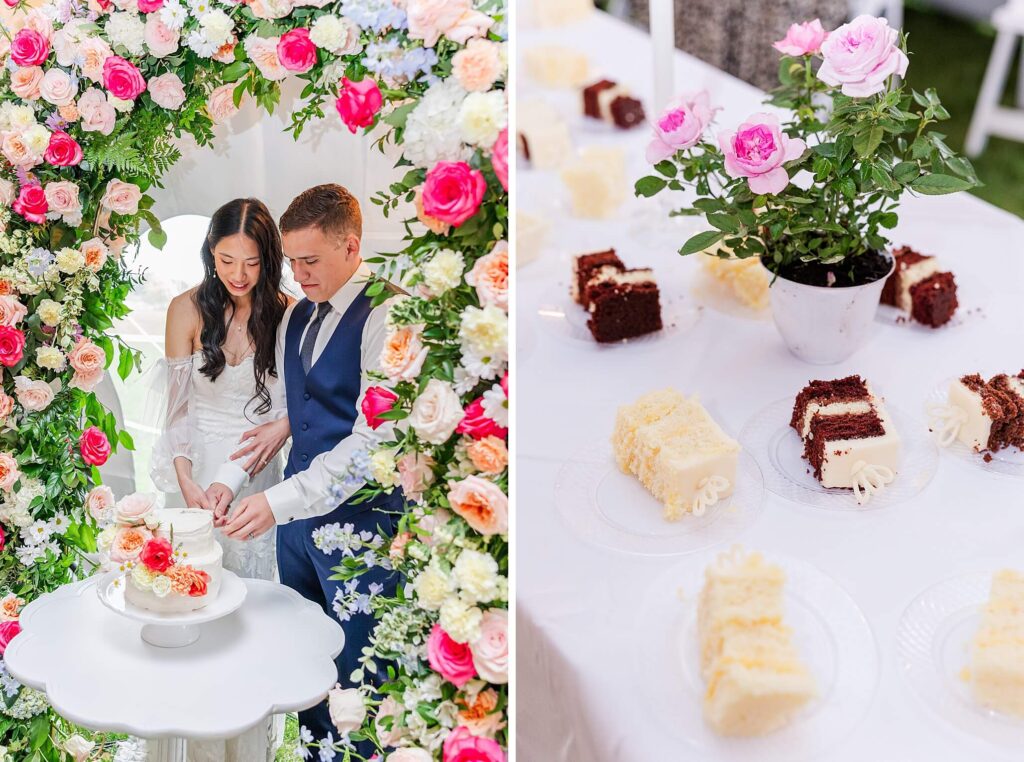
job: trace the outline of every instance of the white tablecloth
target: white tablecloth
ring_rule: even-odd
[[[644,690],[649,677],[636,668],[638,598],[681,558],[627,555],[584,544],[559,518],[554,499],[555,482],[565,460],[593,440],[608,436],[616,408],[647,390],[669,386],[701,395],[726,429],[736,435],[753,414],[776,399],[793,396],[810,379],[861,373],[883,391],[891,404],[923,417],[923,398],[944,379],[976,370],[1017,371],[1024,363],[1024,221],[967,195],[905,199],[893,240],[941,257],[957,275],[965,319],[958,325],[935,331],[878,322],[871,342],[843,364],[821,368],[803,364],[788,353],[771,322],[742,319],[705,308],[695,329],[655,341],[607,349],[558,337],[536,312],[568,279],[570,254],[615,246],[629,266],[653,266],[664,291],[688,294],[696,263],[674,253],[690,233],[632,203],[618,220],[587,222],[570,216],[558,175],[528,170],[519,164],[518,208],[549,217],[553,223],[542,258],[517,272],[517,608],[517,750],[522,762],[697,759],[649,707]],[[770,494],[760,519],[739,539],[750,548],[802,558],[833,578],[852,595],[873,627],[882,660],[876,699],[854,733],[823,756],[831,761],[1001,759],[1000,752],[938,719],[901,677],[896,641],[899,616],[921,590],[984,557],[1019,556],[1024,529],[1024,480],[990,474],[941,452],[938,472],[925,490],[909,503],[854,515],[801,506]],[[610,75],[651,101],[649,37],[601,13],[561,30],[522,30],[518,37],[519,54],[541,43],[563,43],[587,52],[598,74]],[[730,126],[762,108],[760,92],[679,52],[676,67],[677,91],[707,87],[722,110],[717,124]],[[643,173],[647,129],[623,135],[575,122],[575,143],[616,143],[631,152],[631,177]],[[541,95],[569,112],[576,98],[540,88],[523,72],[518,96]],[[677,712],[700,712],[697,702]],[[640,235],[647,222],[658,227]]]

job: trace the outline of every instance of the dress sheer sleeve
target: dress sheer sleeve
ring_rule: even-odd
[[[157,416],[160,421],[159,434],[153,453],[151,465],[151,478],[159,489],[166,492],[176,492],[180,489],[173,461],[178,457],[184,457],[192,463],[193,474],[199,467],[199,450],[196,439],[192,403],[193,386],[192,381],[193,357],[164,360],[159,362],[154,375],[154,393],[150,398],[165,401]]]

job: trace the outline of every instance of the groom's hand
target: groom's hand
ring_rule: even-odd
[[[250,540],[260,536],[275,526],[276,521],[264,492],[243,498],[222,530],[228,537],[238,540]]]
[[[216,525],[221,525],[224,521],[224,517],[234,496],[232,491],[225,485],[219,482],[213,482],[208,488],[206,492],[210,510],[214,512],[214,521]]]

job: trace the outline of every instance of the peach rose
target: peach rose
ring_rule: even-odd
[[[391,381],[408,380],[413,380],[419,375],[429,350],[424,347],[420,339],[422,326],[405,326],[388,335],[381,352],[380,361],[381,369]]]
[[[228,83],[217,88],[211,92],[207,102],[207,111],[211,119],[216,123],[221,123],[233,117],[239,110],[234,104],[233,97],[233,92],[237,84],[235,83]]]
[[[290,14],[293,9],[293,4],[292,0],[246,0],[254,16],[259,19],[273,19],[282,18]]]
[[[158,13],[152,13],[147,16],[144,33],[144,39],[151,55],[156,58],[163,58],[176,52],[179,48],[180,34],[177,30],[171,29],[161,20]]]
[[[100,270],[106,262],[108,255],[108,249],[101,239],[97,238],[92,238],[81,245],[80,250],[83,255],[86,267],[94,271]]]
[[[45,187],[45,193],[49,211],[61,215],[67,221],[80,221],[82,208],[79,198],[79,188],[74,182],[68,181],[49,182]]]
[[[11,327],[15,327],[27,315],[27,307],[19,301],[16,297],[9,295],[0,296],[0,325]]]
[[[101,205],[115,213],[125,215],[135,215],[138,211],[138,204],[141,198],[141,190],[137,185],[114,179],[107,182],[106,191],[101,201]]]
[[[82,337],[77,343],[68,356],[69,363],[76,372],[75,378],[71,385],[86,391],[91,391],[102,376],[106,361],[106,356],[103,350],[88,339]],[[83,385],[89,385],[88,389],[83,389]]]
[[[447,235],[451,227],[449,223],[426,214],[423,208],[423,201],[422,186],[416,189],[415,196],[415,206],[418,220],[429,230],[434,233],[440,235]]]
[[[497,485],[490,481],[477,476],[470,476],[460,481],[450,483],[449,502],[453,511],[464,519],[476,531],[483,535],[508,534],[508,497]]]
[[[106,242],[110,255],[116,260],[120,259],[123,249],[127,245],[127,241],[124,236],[120,236]]]
[[[75,122],[80,118],[80,114],[76,105],[74,103],[59,107],[58,112],[63,119],[69,122]]]
[[[0,621],[13,621],[19,619],[20,611],[27,601],[17,596],[15,593],[9,593],[0,600]]]
[[[0,205],[9,207],[17,197],[17,194],[15,186],[11,181],[1,178],[0,179]]]
[[[463,89],[472,92],[487,92],[502,73],[501,51],[499,43],[484,39],[474,39],[469,41],[466,47],[455,54],[452,60],[452,72]]]
[[[495,436],[489,436],[482,439],[472,441],[467,448],[467,453],[474,467],[479,471],[485,474],[492,475],[500,474],[507,467],[509,457],[507,447],[503,440]]]
[[[24,28],[32,29],[37,32],[49,41],[52,39],[54,32],[53,21],[38,8],[33,8],[27,14],[25,19]]]
[[[4,137],[0,150],[13,166],[23,169],[30,169],[42,162],[42,154],[34,150],[29,146],[20,133],[8,132]]]
[[[11,490],[21,475],[16,459],[9,453],[0,452],[0,489],[7,491]]]
[[[409,452],[402,456],[397,463],[400,484],[406,499],[416,502],[420,502],[422,498],[422,493],[433,483],[435,478],[432,468],[435,463],[434,459],[419,452]]]
[[[94,131],[107,136],[112,132],[116,121],[116,112],[113,106],[108,102],[105,94],[97,88],[89,88],[80,97],[76,104],[81,116],[81,127],[85,132]]]
[[[508,242],[503,240],[497,242],[491,252],[477,260],[470,272],[466,277],[466,282],[476,288],[477,294],[482,306],[492,304],[507,312],[508,308],[508,275],[509,269]]]
[[[101,485],[93,488],[87,495],[85,502],[85,508],[94,519],[98,522],[105,522],[111,518],[111,510],[115,503],[115,497],[109,486]]]
[[[280,37],[274,37],[264,38],[253,35],[246,38],[243,44],[249,58],[266,79],[274,81],[283,79],[288,75],[288,71],[283,65],[280,59],[277,48]]]
[[[505,684],[509,681],[508,666],[508,614],[507,610],[491,608],[485,611],[480,623],[480,636],[470,644],[474,665],[481,678],[495,684]]]
[[[109,57],[113,55],[113,51],[108,43],[99,37],[87,37],[81,43],[78,50],[81,61],[80,67],[83,76],[97,83],[102,82],[104,64]]]
[[[137,559],[147,541],[153,537],[152,532],[143,526],[137,527],[120,527],[115,533],[110,553],[111,560],[118,562],[132,561]]]
[[[51,385],[41,380],[33,380],[21,375],[15,378],[16,395],[19,402],[26,410],[34,412],[45,410],[54,399],[54,390]]]
[[[496,711],[498,702],[498,694],[493,688],[489,687],[473,695],[468,694],[456,702],[461,707],[458,713],[459,724],[466,726],[470,731],[474,735],[493,739],[498,731],[505,727],[502,711]]]
[[[235,58],[234,52],[237,45],[237,37],[232,34],[231,38],[219,48],[212,57],[212,59],[221,63],[229,64],[234,62]]]
[[[37,100],[41,94],[40,88],[44,76],[42,68],[38,66],[20,67],[11,74],[11,90],[19,97],[26,100]]]
[[[0,421],[4,420],[13,413],[14,402],[14,398],[8,395],[0,388]]]

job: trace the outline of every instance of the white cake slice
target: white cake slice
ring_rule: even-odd
[[[580,151],[578,156],[561,169],[561,176],[570,193],[570,200],[574,214],[579,217],[591,219],[604,219],[612,216],[627,197],[628,184],[626,179],[625,156],[621,149],[597,146],[588,146]]]
[[[982,614],[981,624],[971,645],[970,685],[975,699],[984,706],[1002,713],[1024,718],[1024,574],[1013,570],[1001,570],[993,576],[989,600]]]
[[[557,110],[545,101],[533,99],[519,104],[517,108],[517,127],[520,151],[534,169],[547,170],[558,168],[572,153],[572,144],[568,125]]]
[[[526,50],[524,54],[525,68],[529,76],[545,86],[553,88],[574,88],[583,86],[589,77],[589,63],[585,54],[562,46],[554,45],[543,45]]]

